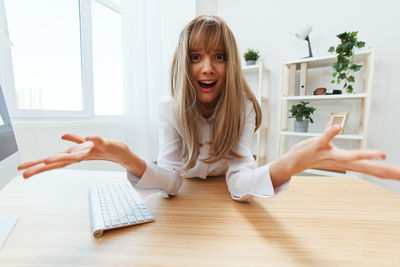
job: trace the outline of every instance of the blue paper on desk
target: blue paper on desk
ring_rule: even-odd
[[[0,248],[2,247],[6,240],[9,234],[16,223],[18,219],[18,216],[14,215],[8,215],[4,216],[0,216]]]

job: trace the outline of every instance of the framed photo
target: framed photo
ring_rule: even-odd
[[[329,119],[327,126],[327,128],[329,128],[334,125],[338,124],[341,125],[342,129],[342,131],[338,134],[343,134],[347,121],[349,114],[349,112],[343,112],[339,113],[331,113]]]

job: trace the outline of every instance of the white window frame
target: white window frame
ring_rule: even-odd
[[[93,56],[92,49],[93,51],[92,32],[92,9],[91,0],[79,0],[80,37],[81,63],[82,98],[82,111],[43,110],[25,109],[19,109],[17,106],[17,99],[15,87],[11,96],[10,110],[13,118],[22,119],[68,119],[91,118],[95,117],[100,118],[116,118],[123,117],[120,115],[108,115],[106,116],[94,114],[94,99],[93,76]],[[94,0],[106,7],[120,14],[121,14],[121,7],[109,0]]]

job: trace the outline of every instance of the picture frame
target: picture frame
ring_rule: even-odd
[[[326,128],[330,128],[331,126],[339,124],[342,128],[341,132],[338,134],[343,134],[349,116],[349,112],[334,112],[336,113],[331,113],[329,118],[328,123]]]

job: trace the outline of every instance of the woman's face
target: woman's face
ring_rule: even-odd
[[[191,78],[196,90],[197,98],[204,107],[215,107],[219,96],[225,86],[226,62],[225,54],[223,49],[218,49],[207,51],[203,48],[199,47],[195,47],[190,50],[190,59],[191,63],[190,68]]]

